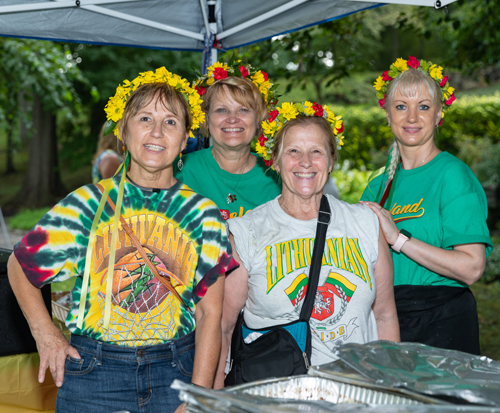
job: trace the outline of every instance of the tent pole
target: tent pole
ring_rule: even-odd
[[[215,34],[215,42],[217,42],[217,36],[218,30],[216,16],[216,0],[208,0],[207,2],[209,14],[208,15],[208,23],[210,31]],[[210,62],[212,64],[217,62],[217,47],[211,47]]]

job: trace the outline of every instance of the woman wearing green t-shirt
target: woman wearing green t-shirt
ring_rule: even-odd
[[[265,72],[252,69],[249,65],[232,66],[217,62],[209,68],[207,75],[198,79],[195,87],[202,96],[202,109],[205,113],[205,121],[201,126],[201,133],[214,139],[212,147],[188,154],[179,161],[175,176],[193,190],[210,199],[218,206],[224,219],[240,217],[256,207],[278,196],[281,192],[276,173],[250,150],[253,138],[261,133],[260,123],[268,117],[268,107],[272,107],[276,101],[274,89]]]
[[[456,99],[446,77],[442,76],[442,68],[411,56],[408,60],[398,59],[375,83],[380,106],[385,109],[395,139],[385,173],[370,182],[361,199],[378,215],[387,242],[391,245],[394,265],[395,294],[402,341],[418,342],[437,347],[479,354],[479,330],[475,300],[468,286],[479,280],[484,270],[486,255],[492,251],[492,245],[486,224],[487,204],[483,189],[467,165],[448,153],[440,150],[434,141],[435,131],[442,121],[443,112]]]

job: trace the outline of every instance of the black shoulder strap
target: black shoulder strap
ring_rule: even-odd
[[[314,304],[316,292],[318,285],[326,236],[327,231],[331,218],[331,211],[327,197],[323,195],[321,200],[316,233],[310,269],[306,296],[303,303],[300,315],[300,320],[307,321],[310,319]]]

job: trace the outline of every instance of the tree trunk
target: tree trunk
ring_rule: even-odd
[[[66,192],[61,181],[60,177],[57,152],[56,121],[55,115],[43,109],[42,103],[40,97],[35,95],[33,103],[33,122],[34,134],[30,141],[30,145],[28,167],[23,185],[16,197],[17,204],[26,207],[31,208],[49,205],[53,204],[59,197],[64,196]]]
[[[6,174],[11,174],[16,172],[13,161],[14,143],[13,141],[14,125],[12,118],[9,118],[8,121],[7,142],[6,155]]]
[[[396,60],[399,56],[399,32],[397,28],[393,27],[391,27],[392,47],[391,54],[392,52],[392,61],[396,61]]]
[[[322,85],[323,82],[322,81],[318,81],[314,78],[312,78],[312,81],[314,86],[316,90],[317,100],[317,102],[321,102],[320,104],[324,104],[322,102],[324,102],[323,96]]]
[[[29,139],[32,133],[30,132],[31,128],[31,118],[30,113],[32,109],[32,102],[27,100],[25,97],[25,91],[20,91],[18,96],[19,108],[19,141],[22,147],[25,147],[29,145]]]

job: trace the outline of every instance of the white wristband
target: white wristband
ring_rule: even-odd
[[[393,250],[399,253],[401,250],[401,249],[403,246],[409,239],[408,237],[401,233],[399,233],[399,235],[395,243],[391,247]]]

